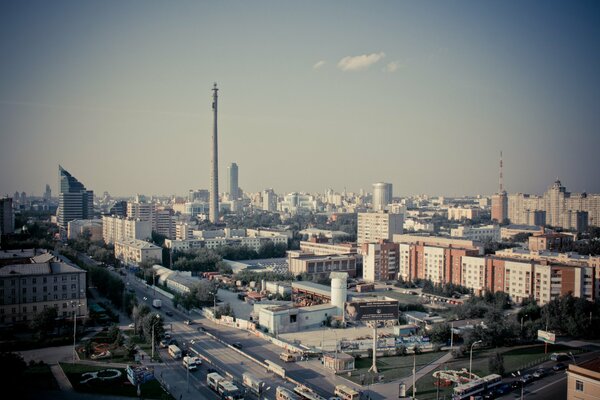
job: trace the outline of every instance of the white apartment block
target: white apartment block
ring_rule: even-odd
[[[403,280],[408,281],[411,279],[410,267],[411,265],[411,245],[406,243],[399,243],[399,275]]]
[[[223,230],[203,231],[194,231],[193,239],[175,240],[165,240],[165,247],[177,250],[187,250],[195,248],[202,248],[215,249],[222,246],[245,246],[255,251],[259,251],[261,247],[269,241],[275,244],[284,244],[287,248],[288,238],[286,234],[275,235],[272,231],[250,230],[250,236],[246,235],[247,231],[243,229],[229,229],[227,228]]]
[[[188,222],[181,222],[177,222],[175,226],[176,231],[175,240],[188,240],[193,239],[193,231],[199,227],[196,223]],[[168,239],[173,239],[172,237]]]
[[[427,232],[434,232],[435,228],[434,224],[430,222],[423,221],[413,218],[409,218],[404,221],[403,227],[404,231]]]
[[[157,233],[166,237],[167,238],[174,238],[176,229],[175,226],[175,219],[173,209],[164,207],[156,208],[155,215],[156,225],[154,229]]]
[[[126,239],[121,241],[115,241],[114,245],[115,247],[115,257],[127,265],[138,265],[145,262],[151,262],[162,263],[162,248],[146,241],[134,239]]]
[[[525,262],[505,261],[504,280],[504,292],[508,294],[513,302],[518,303],[522,302],[525,299],[529,299],[532,295],[532,287],[533,265],[530,263]]]
[[[488,225],[484,226],[480,226],[476,227],[470,226],[460,226],[460,227],[451,229],[451,237],[458,237],[470,240],[482,242],[489,241],[493,241],[497,242],[501,240],[500,229],[500,225]]]
[[[314,197],[314,196],[306,194],[298,193],[294,192],[284,196],[283,201],[279,203],[278,207],[279,211],[286,213],[293,214],[305,212],[316,211],[317,209],[317,202]]]
[[[0,325],[31,321],[35,315],[45,309],[52,307],[56,308],[60,317],[73,317],[75,312],[77,318],[86,318],[88,314],[86,291],[86,271],[66,263],[49,261],[50,262],[8,265],[0,268]]]
[[[448,210],[448,220],[457,220],[459,221],[463,219],[474,219],[479,217],[482,211],[480,208],[460,207],[449,207]]]
[[[444,283],[444,248],[440,247],[436,247],[424,246],[424,274],[425,278],[431,280],[434,284],[438,284]]]
[[[145,240],[151,238],[152,234],[152,226],[150,221],[145,221],[129,218],[125,218],[109,216],[103,216],[102,222],[103,226],[103,238],[105,243],[108,244],[131,239]]]
[[[151,230],[156,230],[156,204],[154,203],[138,202],[127,202],[127,217],[135,220],[146,221],[151,221]]]
[[[392,240],[394,234],[403,234],[403,225],[404,215],[382,212],[378,212],[376,213],[358,213],[357,244],[358,242],[359,248],[362,244],[379,242],[381,240]]]
[[[469,288],[473,290],[475,294],[479,295],[486,290],[486,272],[485,259],[484,257],[462,256],[461,261],[461,285]]]

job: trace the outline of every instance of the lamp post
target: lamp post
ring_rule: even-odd
[[[412,392],[412,399],[415,400],[416,398],[416,350],[415,352],[413,347],[413,373]]]
[[[77,307],[81,307],[81,304],[71,300],[71,304],[74,309],[73,312],[73,324],[74,322],[73,329],[73,363],[77,362],[76,361],[77,356],[76,349],[76,327],[77,311]]]
[[[184,357],[188,357],[187,359],[187,363],[183,364],[186,366],[186,373],[187,387],[187,391],[189,394],[189,364],[190,360],[189,355],[190,354],[189,349],[189,344],[188,346],[184,341],[183,346],[186,347],[186,354],[188,354]]]
[[[155,321],[152,324],[152,350],[151,357],[153,362],[154,357],[155,341],[155,336],[154,331],[155,333],[155,327],[156,323],[160,321],[160,316],[157,312]]]
[[[472,354],[474,345],[481,343],[482,343],[482,340],[479,340],[473,343],[472,344],[470,348],[470,352],[469,371],[469,379],[473,380],[472,379]]]

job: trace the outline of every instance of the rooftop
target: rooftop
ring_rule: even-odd
[[[311,292],[327,297],[331,297],[331,287],[313,282],[307,281],[297,281],[292,283],[292,289],[296,289],[304,291]]]
[[[0,276],[15,276],[17,275],[22,276],[43,275],[67,273],[74,273],[85,272],[81,269],[62,262],[53,262],[51,263],[42,263],[20,264],[10,265],[0,268]]]
[[[161,248],[157,246],[152,243],[144,241],[145,240],[131,239],[126,239],[124,240],[116,241],[115,244],[119,244],[124,245],[135,247],[139,249],[159,249]]]

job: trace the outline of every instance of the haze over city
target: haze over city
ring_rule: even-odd
[[[57,165],[61,164],[98,194],[107,191],[114,195],[187,193],[189,189],[209,187],[212,83],[219,83],[219,152],[221,172],[233,161],[240,165],[240,187],[250,192],[272,187],[278,192],[370,189],[374,181],[392,182],[395,196],[421,193],[447,195],[488,194],[497,191],[498,154],[503,149],[505,186],[508,192],[543,193],[558,175],[570,191],[600,193],[599,125],[600,7],[594,2],[527,4],[515,1],[491,3],[293,2],[159,3],[118,1],[3,2],[0,6],[0,50],[3,57],[0,79],[0,189],[4,195],[18,190],[40,196],[47,182],[57,192]]]

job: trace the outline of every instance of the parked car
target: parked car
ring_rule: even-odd
[[[526,385],[527,384],[532,383],[530,382],[534,381],[534,377],[533,376],[529,374],[526,374],[521,377],[521,382]]]
[[[553,353],[550,359],[553,361],[567,361],[569,358],[568,354],[564,353]]]
[[[159,346],[160,348],[164,348],[168,347],[168,341],[164,339],[159,342]]]
[[[521,380],[514,380],[516,381],[512,381],[510,385],[511,389],[516,389],[521,388],[521,387],[523,384]]]
[[[189,325],[193,324],[193,323],[192,321],[188,319],[189,320],[184,320],[184,324]]]
[[[133,323],[132,323],[128,325],[128,328],[133,329],[135,328],[135,324]]]
[[[232,344],[232,346],[238,349],[242,349],[243,346],[241,342],[236,342]]]
[[[166,315],[171,317],[173,316],[173,312],[171,311],[166,311],[165,313]]]
[[[547,375],[548,375],[548,369],[544,368],[539,368],[532,374],[534,378],[539,379]]]
[[[207,368],[207,374],[213,373],[218,371],[217,370],[211,367]]]
[[[561,371],[567,369],[567,364],[560,362],[553,366],[553,370],[556,371]]]

